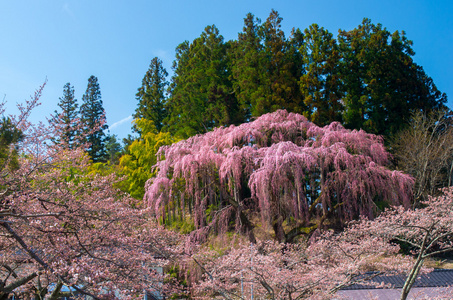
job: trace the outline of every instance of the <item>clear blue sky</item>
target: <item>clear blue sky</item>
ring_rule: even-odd
[[[135,94],[152,58],[157,56],[164,61],[164,65],[170,73],[175,47],[185,40],[191,41],[200,35],[205,26],[215,24],[226,40],[236,39],[243,26],[243,19],[249,11],[264,21],[272,9],[277,10],[283,19],[283,29],[288,36],[292,27],[304,29],[314,22],[326,28],[336,36],[338,29],[350,30],[358,26],[364,17],[370,18],[373,23],[380,23],[390,31],[405,30],[408,38],[414,41],[415,60],[433,79],[438,88],[449,96],[449,108],[453,107],[453,78],[450,73],[453,69],[453,1],[449,0],[390,0],[348,0],[304,0],[282,1],[248,0],[201,1],[193,0],[104,1],[98,0],[9,1],[3,0],[0,4],[0,101],[4,96],[12,113],[16,103],[28,98],[47,78],[48,82],[41,99],[43,104],[32,116],[33,120],[43,120],[56,109],[65,83],[70,82],[74,87],[79,106],[90,74],[98,77],[110,132],[124,138],[130,131],[131,116],[137,105]]]

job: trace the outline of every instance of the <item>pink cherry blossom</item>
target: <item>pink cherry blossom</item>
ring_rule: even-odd
[[[249,233],[250,241],[254,240],[253,232],[256,225],[252,223],[253,214],[260,214],[262,226],[271,226],[278,242],[290,241],[306,227],[312,226],[311,222],[317,222],[314,228],[324,226],[326,218],[336,223],[344,224],[362,215],[373,217],[380,211],[376,201],[394,205],[410,206],[413,182],[412,177],[386,168],[390,158],[380,137],[360,131],[344,129],[338,122],[321,128],[310,122],[303,116],[281,110],[262,116],[251,122],[238,126],[222,127],[202,135],[198,135],[169,146],[162,147],[158,154],[159,159],[155,167],[158,171],[157,176],[149,180],[146,188],[145,199],[159,220],[170,222],[169,216],[191,217],[196,229],[206,233],[213,232],[224,232],[231,229],[231,223],[238,231]],[[216,213],[206,214],[208,208]]]
[[[55,124],[51,127],[30,124],[27,119],[32,109],[37,106],[42,87],[25,106],[19,106],[20,116],[10,116],[15,126],[26,135],[21,145],[18,167],[9,167],[6,163],[0,171],[0,255],[1,262],[0,275],[0,298],[5,299],[12,295],[23,298],[40,296],[49,299],[58,299],[64,294],[58,293],[64,284],[82,294],[90,295],[95,299],[130,299],[142,296],[145,290],[158,290],[163,293],[173,290],[170,279],[163,284],[164,274],[157,274],[154,269],[172,263],[175,255],[179,252],[180,236],[155,224],[150,210],[137,208],[134,200],[114,187],[120,179],[114,174],[102,176],[89,171],[90,161],[82,149],[67,150],[63,145],[49,143],[55,128]],[[13,157],[13,146],[6,157]],[[53,285],[53,291],[48,288]]]

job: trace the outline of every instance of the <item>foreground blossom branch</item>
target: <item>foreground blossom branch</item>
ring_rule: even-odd
[[[272,241],[261,241],[254,245],[242,242],[232,249],[222,250],[225,254],[219,255],[218,251],[205,249],[193,256],[197,264],[201,266],[205,274],[202,280],[195,284],[193,290],[193,297],[197,299],[210,299],[220,296],[226,299],[250,299],[251,295],[259,299],[326,299],[331,298],[341,289],[356,283],[368,285],[372,284],[369,280],[378,275],[401,273],[410,268],[413,262],[411,258],[398,255],[399,247],[386,242],[386,240],[363,231],[359,225],[352,225],[340,234],[335,234],[331,231],[323,233],[309,241],[297,244],[283,244]]]
[[[426,201],[422,202],[423,208],[413,209],[405,209],[401,207],[395,207],[386,211],[374,220],[363,220],[360,225],[363,230],[368,232],[374,236],[383,238],[388,241],[398,241],[409,246],[410,251],[415,256],[415,261],[409,270],[407,278],[402,290],[401,299],[406,299],[426,259],[442,254],[453,251],[453,188],[443,189],[443,196],[431,197]]]
[[[72,149],[49,142],[56,127],[34,126],[27,121],[30,111],[37,106],[42,87],[33,99],[20,108],[21,116],[11,116],[15,127],[26,133],[19,146],[21,151],[16,167],[6,165],[1,169],[0,184],[0,299],[6,299],[11,296],[56,299],[66,294],[60,290],[65,285],[80,294],[88,295],[95,299],[130,299],[140,297],[147,291],[171,292],[174,288],[170,281],[164,282],[165,274],[159,274],[153,269],[167,265],[178,252],[178,245],[181,239],[178,234],[169,232],[153,223],[149,209],[134,208],[134,200],[114,187],[121,179],[114,174],[103,176],[91,173],[89,157],[79,148]],[[12,144],[6,155],[13,158],[16,146]]]

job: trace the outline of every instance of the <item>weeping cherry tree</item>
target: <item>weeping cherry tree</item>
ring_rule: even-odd
[[[412,177],[386,168],[390,157],[386,151],[381,137],[361,131],[348,130],[336,122],[324,127],[318,127],[301,115],[280,110],[262,116],[251,122],[239,126],[221,127],[162,148],[158,151],[157,176],[147,181],[145,199],[160,221],[166,223],[181,219],[193,222],[196,230],[192,233],[194,240],[202,241],[210,232],[222,233],[231,230],[247,233],[251,241],[255,241],[254,232],[260,220],[263,228],[272,229],[274,238],[280,242],[291,242],[300,234],[313,232],[316,228],[341,226],[363,214],[371,219],[386,205],[401,205],[409,207],[411,199]]]

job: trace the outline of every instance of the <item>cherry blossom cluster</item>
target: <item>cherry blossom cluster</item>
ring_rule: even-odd
[[[285,223],[295,228],[307,226],[316,218],[319,228],[327,218],[345,224],[361,215],[373,217],[380,211],[376,201],[409,207],[412,194],[413,178],[398,171],[391,171],[387,167],[389,156],[380,137],[360,131],[346,129],[336,122],[324,127],[318,127],[301,115],[280,110],[262,116],[251,122],[236,126],[217,128],[210,132],[192,137],[169,146],[162,147],[158,153],[159,160],[155,167],[158,171],[157,176],[147,182],[145,197],[149,206],[160,220],[176,215],[183,218],[189,213],[197,229],[205,231],[204,227],[222,232],[226,231],[229,223],[234,222],[240,231],[251,232],[255,226],[250,221],[252,213],[260,214],[263,225],[270,225],[274,228],[276,239],[282,242],[291,240],[283,228]],[[216,210],[209,217],[206,213],[208,208]]]
[[[148,209],[137,208],[132,198],[114,187],[120,179],[114,174],[103,176],[90,171],[90,161],[83,148],[69,150],[64,145],[52,144],[51,139],[55,125],[48,127],[42,125],[34,126],[27,121],[30,111],[38,105],[41,88],[29,103],[19,109],[20,116],[11,116],[12,123],[26,135],[19,147],[18,167],[9,167],[5,164],[0,171],[0,254],[1,259],[0,274],[0,298],[6,298],[12,295],[19,297],[40,297],[48,299],[58,299],[62,296],[70,296],[61,291],[63,286],[70,287],[72,291],[98,299],[129,299],[142,297],[145,291],[169,292],[169,288],[164,282],[165,275],[154,271],[172,262],[179,250],[180,236],[155,224]],[[6,156],[14,156],[13,147]]]

